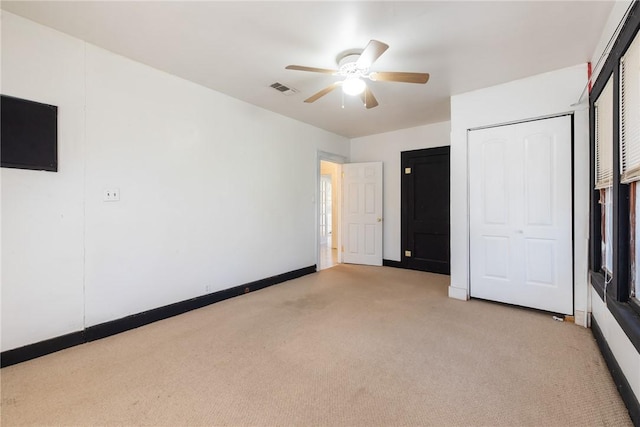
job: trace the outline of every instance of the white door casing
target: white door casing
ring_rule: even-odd
[[[573,314],[572,196],[571,119],[568,115],[553,118],[473,131],[469,132],[470,254],[470,295],[475,297],[565,314]]]
[[[368,163],[343,164],[343,192],[344,196],[342,221],[343,229],[342,238],[343,250],[343,262],[347,263],[373,265],[382,265],[382,215],[383,211],[382,162],[372,162]]]

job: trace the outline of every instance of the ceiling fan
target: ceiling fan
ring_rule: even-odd
[[[363,79],[368,79],[374,81],[386,81],[425,84],[429,79],[429,73],[399,72],[381,72],[369,71],[372,65],[390,46],[377,40],[371,40],[361,53],[356,53],[352,51],[337,57],[338,68],[337,70],[294,65],[289,65],[285,68],[289,70],[307,71],[334,75],[344,77],[344,80],[335,82],[308,98],[303,102],[312,103],[340,86],[347,95],[360,95],[367,109],[379,106],[378,102],[372,92]]]

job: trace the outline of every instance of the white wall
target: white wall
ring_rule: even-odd
[[[315,194],[317,150],[349,157],[349,140],[256,107],[116,55],[11,14],[2,11],[2,93],[53,104],[59,107],[59,173],[2,169],[2,351],[29,344],[142,311],[315,264],[316,254]],[[108,188],[120,189],[120,202],[102,202],[102,191]]]
[[[2,272],[1,283],[2,351],[82,329],[84,314],[83,285],[83,244],[84,222],[83,212],[84,166],[84,43],[40,26],[29,24],[2,11],[2,50],[2,93],[59,106],[58,115],[58,152],[59,164],[58,173],[2,168],[0,172],[2,183]]]
[[[353,139],[351,141],[351,162],[358,162],[383,161],[383,213],[384,217],[383,232],[383,258],[388,260],[401,261],[401,152],[420,149],[446,146],[450,145],[450,122],[438,123]]]
[[[574,270],[576,323],[587,326],[588,280],[587,242],[588,236],[588,199],[589,163],[588,114],[587,105],[572,106],[578,99],[587,79],[587,66],[583,64],[452,97],[451,102],[451,191],[452,198],[451,211],[451,284],[448,295],[455,298],[467,299],[469,294],[469,254],[467,151],[467,129],[511,122],[574,111],[574,204],[574,243],[575,257]]]

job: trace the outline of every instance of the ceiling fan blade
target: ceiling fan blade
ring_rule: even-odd
[[[338,87],[343,82],[336,82],[318,92],[310,97],[304,100],[305,103],[310,103],[314,102],[323,96],[329,93]]]
[[[387,44],[380,42],[376,40],[370,40],[370,41],[361,54],[356,63],[356,67],[360,69],[365,69],[370,67],[389,47]]]
[[[367,109],[373,108],[379,105],[377,100],[370,89],[367,86],[364,91],[361,94],[361,98]]]
[[[388,81],[399,82],[414,83],[425,84],[429,79],[430,75],[427,73],[398,72],[372,72],[369,76],[370,79],[374,81]]]
[[[302,66],[296,65],[289,65],[284,69],[293,70],[304,71],[322,73],[330,74],[334,74],[337,73],[337,70],[319,68]]]

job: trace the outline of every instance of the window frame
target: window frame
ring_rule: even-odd
[[[636,349],[640,352],[640,305],[637,300],[630,298],[630,268],[629,185],[621,183],[620,144],[620,61],[636,36],[640,36],[640,2],[636,1],[632,7],[627,19],[622,28],[600,73],[594,83],[589,96],[590,164],[590,225],[589,264],[591,283]],[[603,91],[610,77],[613,77],[613,215],[612,247],[613,251],[612,277],[609,284],[605,284],[605,278],[601,268],[601,212],[599,204],[599,190],[595,190],[595,102]]]

